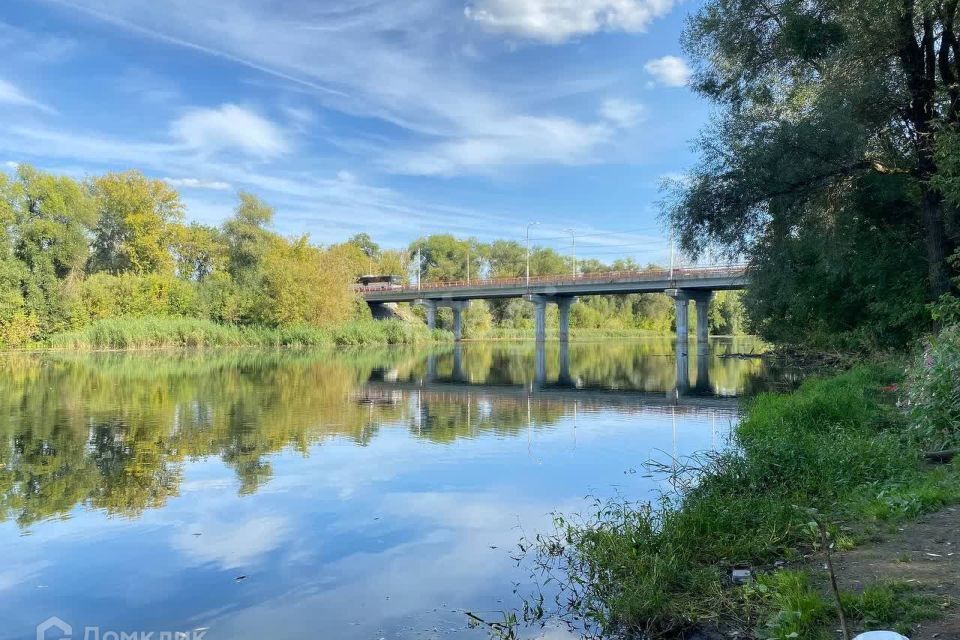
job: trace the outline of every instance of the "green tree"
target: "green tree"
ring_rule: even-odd
[[[713,245],[732,255],[744,255],[763,267],[752,274],[755,283],[773,273],[782,291],[803,292],[803,285],[791,286],[790,272],[776,269],[777,252],[791,252],[799,241],[824,264],[842,254],[865,265],[875,261],[875,255],[848,251],[862,245],[843,236],[853,226],[858,234],[872,234],[871,194],[898,203],[897,213],[880,221],[895,246],[886,251],[876,267],[892,264],[903,247],[918,248],[918,253],[901,264],[923,263],[927,297],[936,297],[950,289],[946,257],[958,240],[954,208],[946,204],[936,181],[941,137],[957,128],[960,97],[957,81],[960,64],[955,0],[905,0],[899,2],[812,0],[709,0],[691,20],[683,41],[698,68],[692,85],[699,93],[721,105],[721,114],[699,140],[700,160],[687,179],[675,186],[670,215],[685,248],[695,254]],[[873,303],[881,308],[899,293],[894,286],[886,298],[882,291],[898,274],[878,268],[857,284],[878,290]],[[861,307],[861,323],[871,323],[870,309]],[[806,316],[815,324],[829,324],[829,318]],[[754,313],[763,311],[764,305],[748,305]],[[793,271],[798,280],[810,275]]]
[[[380,246],[366,233],[358,233],[349,238],[347,242],[358,247],[366,256],[372,260],[376,260],[379,259],[381,252]]]
[[[415,261],[419,253],[424,281],[454,281],[467,279],[468,269],[471,277],[477,277],[480,271],[482,255],[475,239],[459,239],[450,234],[438,234],[415,240],[409,247],[409,255]]]
[[[192,222],[188,225],[174,225],[172,229],[172,245],[177,267],[177,276],[202,283],[213,273],[226,269],[227,257],[227,246],[219,229]]]
[[[238,204],[233,216],[224,223],[223,230],[228,249],[228,268],[231,275],[240,282],[247,280],[253,276],[274,235],[268,228],[272,222],[275,210],[254,195],[240,191]]]
[[[526,251],[521,243],[511,240],[497,240],[484,246],[483,250],[484,258],[488,265],[490,276],[494,278],[519,277],[525,275]]]
[[[91,259],[91,272],[104,271],[115,274],[131,271],[138,274],[157,272],[171,273],[174,265],[170,249],[173,238],[173,224],[183,220],[184,207],[178,193],[162,180],[149,179],[136,170],[120,173],[109,173],[93,180],[90,186],[96,200],[99,218],[96,226]]]

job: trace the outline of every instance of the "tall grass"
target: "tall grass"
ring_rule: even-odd
[[[550,614],[585,621],[606,636],[653,637],[668,635],[725,614],[735,619],[749,609],[743,591],[725,587],[731,566],[770,566],[774,561],[798,557],[812,545],[809,510],[814,509],[834,523],[876,518],[899,519],[934,509],[960,498],[960,464],[930,475],[924,469],[919,448],[909,434],[906,419],[883,390],[899,373],[894,367],[861,366],[834,378],[809,380],[791,394],[762,394],[749,404],[728,452],[687,462],[678,494],[657,504],[634,504],[621,501],[599,502],[589,517],[558,518],[556,531],[529,544],[535,566],[546,576],[562,576],[557,610],[528,606],[528,622]],[[790,623],[801,626],[816,620],[797,620]]]
[[[106,318],[78,330],[56,334],[49,339],[50,348],[69,350],[125,350],[183,347],[300,347],[411,344],[449,340],[448,332],[432,331],[423,326],[396,320],[361,320],[330,328],[323,328],[305,325],[274,328],[225,325],[202,319],[166,317]]]

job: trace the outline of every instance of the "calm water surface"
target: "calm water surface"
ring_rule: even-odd
[[[482,630],[468,629],[464,608],[491,616],[514,605],[514,582],[524,583],[528,572],[510,558],[520,537],[549,528],[551,511],[577,512],[587,507],[585,495],[653,498],[665,485],[642,470],[643,462],[722,446],[736,415],[737,397],[764,381],[759,361],[718,357],[725,352],[757,349],[751,342],[712,341],[710,352],[677,361],[670,340],[626,340],[534,348],[533,344],[474,344],[431,351],[404,349],[325,353],[245,352],[0,356],[0,638],[35,638],[37,624],[54,615],[71,624],[78,639],[86,626],[105,632],[206,630],[206,638],[375,638],[486,637]]]

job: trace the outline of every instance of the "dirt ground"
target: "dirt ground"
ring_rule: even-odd
[[[879,580],[904,581],[916,586],[918,592],[930,594],[943,609],[943,617],[914,625],[910,640],[960,640],[960,507],[953,507],[901,526],[894,532],[884,536],[882,541],[868,544],[851,551],[836,554],[834,561],[841,589],[856,591],[864,585]]]

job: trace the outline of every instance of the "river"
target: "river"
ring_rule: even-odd
[[[737,397],[763,384],[768,375],[758,359],[721,358],[721,354],[758,349],[751,340],[712,339],[709,351],[677,362],[670,339],[575,342],[567,349],[512,343],[334,352],[246,351],[0,355],[0,627],[0,638],[35,638],[37,624],[57,616],[46,638],[65,637],[56,625],[71,625],[73,638],[113,638],[110,633],[185,632],[210,639],[487,637],[483,630],[469,628],[465,609],[493,618],[515,604],[514,583],[525,584],[529,570],[511,559],[522,536],[550,528],[552,511],[579,512],[590,506],[585,496],[655,498],[666,483],[644,471],[642,463],[722,447],[737,415]]]

